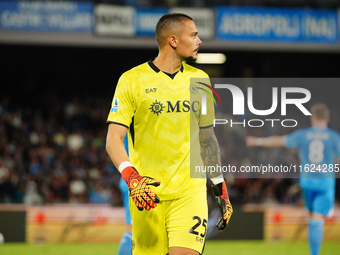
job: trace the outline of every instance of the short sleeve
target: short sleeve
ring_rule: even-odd
[[[300,146],[302,142],[304,136],[303,134],[303,130],[297,130],[289,134],[284,136],[285,142],[285,146],[288,148],[295,148]]]
[[[206,102],[206,114],[201,114],[200,117],[199,122],[199,126],[200,128],[204,128],[212,126],[214,122],[215,116],[215,107],[214,90],[211,86],[210,80],[208,75],[205,72],[204,75],[203,80],[206,86],[202,87],[204,91],[203,94],[205,94]]]
[[[134,113],[134,108],[133,89],[130,81],[125,72],[120,78],[118,82],[112,102],[110,111],[107,119],[107,123],[115,123],[123,125],[128,128],[131,124]]]

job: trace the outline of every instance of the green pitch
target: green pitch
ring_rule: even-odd
[[[258,241],[207,241],[204,253],[204,255],[230,254],[245,255],[308,255],[308,247],[307,243],[301,242],[296,242],[284,243],[280,242],[276,243],[269,243]],[[3,255],[79,255],[77,254],[86,255],[113,255],[117,254],[118,243],[102,244],[103,243],[95,244],[84,243],[74,244],[39,244],[35,245],[27,244],[14,244],[8,243],[0,246],[0,254]],[[322,247],[321,254],[328,255],[335,255],[340,254],[340,242],[325,242]]]

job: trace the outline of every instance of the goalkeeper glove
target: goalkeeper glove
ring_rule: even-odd
[[[155,186],[156,187],[160,185],[160,182],[152,178],[140,175],[134,167],[128,166],[122,172],[122,177],[127,184],[129,189],[131,198],[139,210],[141,211],[144,209],[149,210],[156,207],[156,203],[160,203],[160,199],[157,196],[151,189],[149,185]]]
[[[228,225],[231,216],[233,212],[232,206],[229,200],[229,198],[227,188],[225,181],[223,181],[223,182],[216,185],[212,185],[212,189],[218,206],[220,210],[221,216],[216,224],[217,229],[221,231],[222,230]]]

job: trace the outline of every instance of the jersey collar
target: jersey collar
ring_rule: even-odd
[[[150,59],[148,62],[149,66],[157,73],[161,71],[152,61],[154,60]],[[171,79],[174,79],[175,75],[179,72],[173,73],[175,74],[171,74],[164,72],[162,72],[168,75]],[[180,70],[183,73],[184,68],[182,63]]]
[[[328,126],[321,127],[315,126],[314,125],[311,127],[317,130],[324,130],[328,128]]]

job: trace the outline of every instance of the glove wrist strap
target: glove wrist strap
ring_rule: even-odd
[[[138,172],[131,166],[127,166],[121,173],[122,176],[124,180],[129,179],[130,176],[134,174],[138,174]]]
[[[224,195],[223,196],[222,198],[224,199],[228,197],[228,192],[227,187],[225,181],[223,181],[223,182],[216,185],[212,185],[212,189],[215,196],[220,196]]]
[[[222,184],[224,183],[220,183],[216,185],[212,185],[212,189],[215,196],[221,196],[222,194]]]

